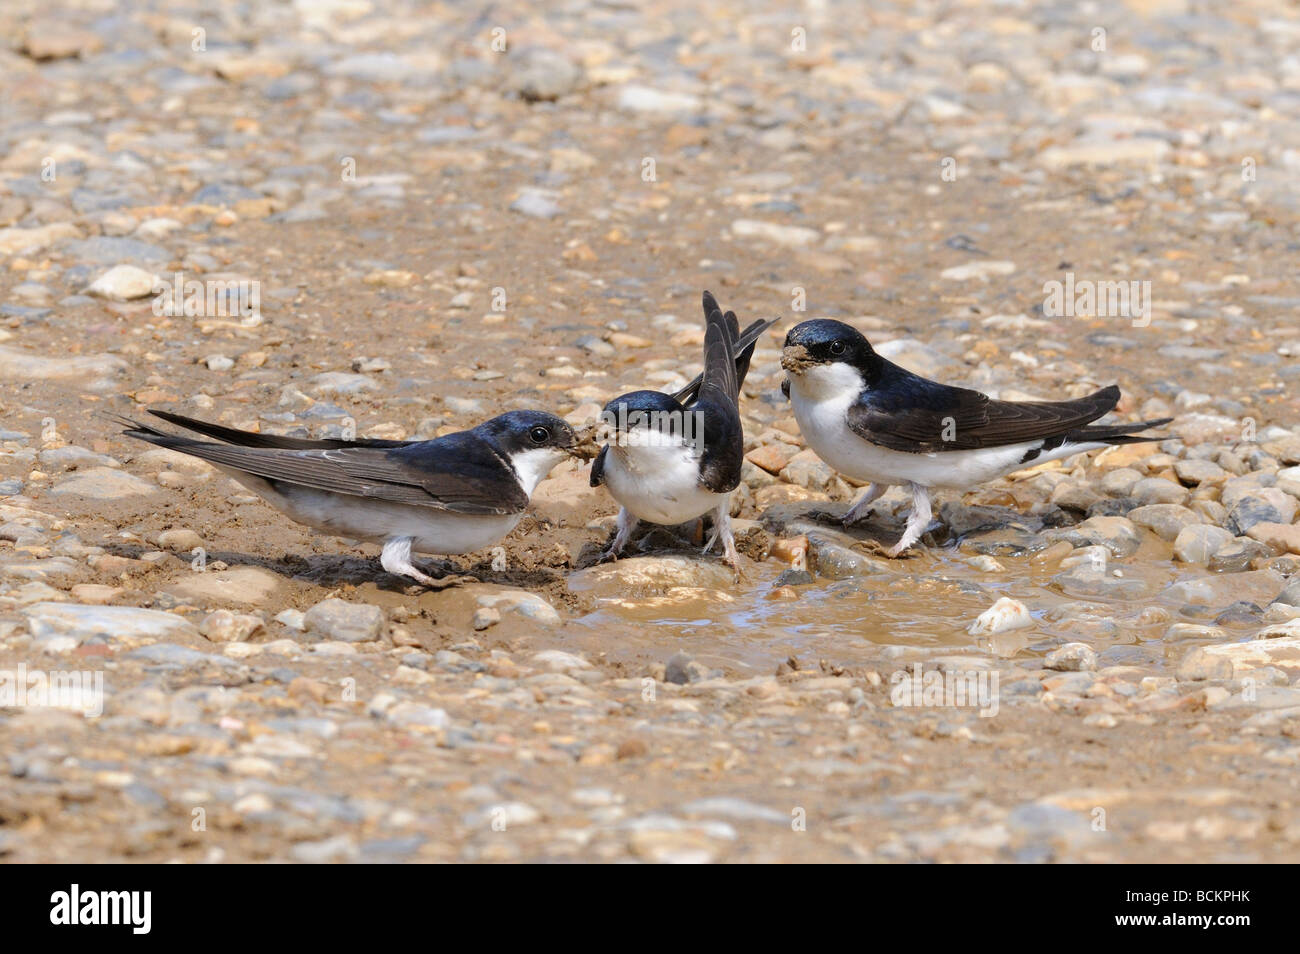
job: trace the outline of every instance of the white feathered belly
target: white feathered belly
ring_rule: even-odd
[[[604,465],[605,484],[614,498],[636,518],[660,525],[671,526],[692,520],[716,508],[731,495],[711,492],[699,484],[699,463],[688,447],[634,446],[619,447],[612,444]]]
[[[445,555],[469,553],[492,545],[512,531],[524,514],[488,515],[463,514],[431,508],[352,496],[332,494],[282,483],[283,493],[255,476],[220,468],[297,522],[335,535],[382,543],[396,537],[413,537],[413,549],[424,553]]]
[[[791,403],[802,434],[810,447],[833,469],[856,480],[895,485],[913,482],[924,486],[964,490],[1017,470],[1106,446],[1102,443],[1068,444],[1043,452],[1030,461],[1024,461],[1026,453],[1040,447],[1044,441],[1038,440],[989,448],[923,453],[897,451],[872,444],[856,435],[848,426],[847,413],[850,400],[840,397],[819,402],[801,398],[796,388],[791,386]]]

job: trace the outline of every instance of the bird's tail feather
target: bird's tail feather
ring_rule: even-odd
[[[1167,439],[1168,435],[1162,434],[1150,435],[1137,433],[1151,428],[1165,425],[1171,422],[1173,418],[1165,418],[1133,423],[1110,425],[1091,425],[1071,431],[1067,438],[1070,443],[1105,443],[1116,445],[1162,440]]]

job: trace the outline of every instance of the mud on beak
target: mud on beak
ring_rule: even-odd
[[[783,348],[781,360],[781,367],[790,374],[800,374],[817,364],[803,345],[791,345]]]
[[[594,459],[600,451],[600,444],[596,441],[597,425],[589,425],[575,430],[575,441],[568,449],[571,456],[587,461]]]

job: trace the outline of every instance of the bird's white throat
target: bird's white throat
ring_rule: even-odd
[[[797,395],[798,399],[820,403],[828,401],[855,400],[865,385],[861,372],[845,361],[813,365],[801,373],[788,375],[791,383],[792,398]]]
[[[518,477],[521,487],[527,495],[531,496],[538,483],[561,461],[567,456],[564,451],[556,448],[546,447],[530,449],[514,453],[510,457],[510,462]]]

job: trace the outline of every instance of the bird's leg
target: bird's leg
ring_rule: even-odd
[[[418,570],[411,562],[410,556],[414,538],[409,536],[391,538],[382,546],[381,563],[384,570],[392,574],[409,578],[428,586],[443,586],[441,582]]]
[[[611,545],[602,555],[601,560],[616,560],[621,553],[628,540],[638,524],[638,518],[634,517],[626,508],[620,508],[617,520],[617,529],[615,537]]]
[[[720,540],[722,544],[725,562],[734,570],[737,582],[744,582],[744,576],[740,568],[739,557],[731,528],[730,517],[730,500],[728,496],[715,508],[713,516],[714,531],[703,551],[707,553],[714,543]]]
[[[865,517],[869,506],[886,493],[892,485],[881,483],[871,483],[861,497],[843,517],[842,522],[845,527],[850,526]]]
[[[915,543],[929,526],[932,516],[929,489],[915,482],[909,484],[913,497],[912,507],[902,536],[897,544],[887,552],[890,557],[897,557]]]

